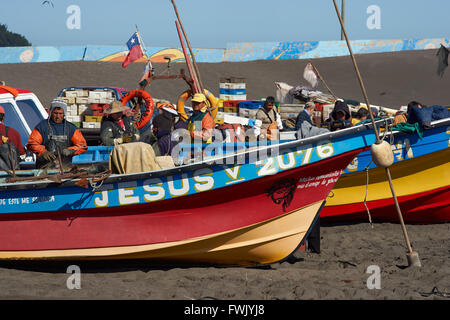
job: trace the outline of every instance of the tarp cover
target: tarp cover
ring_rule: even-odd
[[[174,167],[173,161],[170,156],[168,157],[156,157],[153,148],[149,144],[141,142],[133,142],[115,146],[110,155],[109,162],[109,169],[114,173],[122,174],[129,173],[134,173],[151,171]]]

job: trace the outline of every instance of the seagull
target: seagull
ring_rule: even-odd
[[[52,7],[54,7],[54,5],[52,1],[45,0],[47,1],[43,1],[42,4],[42,5],[47,4],[51,4]]]

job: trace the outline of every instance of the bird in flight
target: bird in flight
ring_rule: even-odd
[[[52,5],[50,6],[54,7],[54,5],[52,1],[45,0],[47,1],[43,1],[42,4],[42,5],[47,4]]]

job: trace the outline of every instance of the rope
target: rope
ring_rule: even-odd
[[[88,180],[90,185],[94,191],[98,190],[103,184],[105,180],[105,179],[109,177],[111,173],[112,172],[108,170],[108,171],[103,172],[93,176],[90,180]]]
[[[371,160],[369,164],[365,167],[366,175],[366,191],[365,195],[364,202],[363,202],[366,209],[371,227],[373,230],[373,225],[371,216],[370,211],[367,205],[368,188],[369,182],[369,168],[373,160]]]

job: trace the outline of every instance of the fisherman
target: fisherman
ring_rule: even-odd
[[[303,111],[299,113],[297,117],[296,124],[296,128],[297,134],[296,132],[297,139],[301,139],[306,138],[324,133],[330,131],[325,128],[319,128],[314,125],[311,118],[315,109],[315,105],[311,100],[305,104],[305,107]]]
[[[18,170],[20,160],[24,160],[26,155],[26,151],[22,144],[20,135],[18,131],[11,127],[4,125],[5,113],[4,109],[0,104],[0,169],[12,170],[11,155],[11,151],[13,154],[13,160],[15,164],[14,168]],[[11,150],[8,145],[12,145],[13,147]]]
[[[312,125],[313,125],[312,119],[311,119],[313,114],[315,110],[315,106],[314,102],[310,101],[308,101],[305,105],[304,109],[299,113],[296,119],[296,131],[300,129],[303,122],[305,121]]]
[[[330,114],[329,120],[328,118],[327,120],[328,126],[330,131],[334,131],[351,127],[351,125],[352,127],[350,110],[348,106],[345,102],[338,100],[335,103],[334,109]]]
[[[356,113],[356,115],[353,119],[352,117],[352,125],[355,125],[361,122],[362,121],[367,120],[369,117],[369,112],[366,107],[360,107]]]
[[[172,150],[179,142],[172,139],[172,132],[177,129],[187,129],[186,123],[182,121],[176,121],[176,117],[178,116],[178,113],[174,106],[169,103],[163,102],[161,103],[157,103],[156,108],[161,112],[155,116],[152,122],[153,126],[152,128],[154,136],[156,140],[152,144],[156,156],[160,156],[171,155]]]
[[[206,100],[205,94],[197,93],[192,97],[192,103],[193,113],[191,117],[187,120],[187,124],[190,135],[193,140],[199,140],[208,143],[212,143],[212,138],[213,130],[215,127],[215,123],[213,117],[207,109]]]
[[[276,131],[278,129],[283,129],[283,127],[280,115],[277,113],[274,107],[275,103],[275,98],[272,96],[268,96],[265,101],[263,107],[259,108],[256,114],[256,120],[261,120],[262,124],[256,131],[257,136],[259,131],[260,131],[259,135],[262,139],[266,137],[271,140],[275,140],[277,138]]]
[[[124,112],[131,110],[127,107],[122,105],[121,101],[113,101],[110,106],[104,111],[105,115],[102,120],[100,132],[100,135],[103,145],[110,146],[118,145],[123,143],[136,142],[140,140],[140,136],[139,131],[135,125],[133,119],[133,117],[124,115]]]
[[[48,119],[42,121],[35,127],[31,133],[27,143],[27,149],[36,154],[36,168],[41,169],[50,169],[59,168],[59,158],[60,156],[63,167],[72,167],[72,157],[83,153],[87,151],[87,143],[81,132],[77,129],[75,125],[65,120],[65,116],[67,109],[67,104],[62,100],[58,99],[54,99],[51,104],[49,110],[50,115]]]

